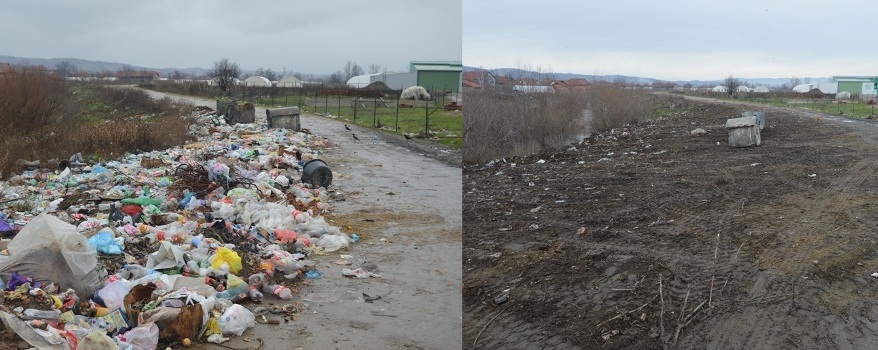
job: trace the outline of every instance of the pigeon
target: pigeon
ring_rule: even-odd
[[[359,141],[360,139],[354,134],[352,134],[352,135],[354,139],[354,140]]]
[[[412,136],[407,133],[406,133],[404,134],[403,134],[406,140],[411,140],[412,138]]]
[[[351,131],[351,130],[347,124],[344,124],[345,129],[349,131]]]

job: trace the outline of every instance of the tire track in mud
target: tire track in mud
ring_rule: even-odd
[[[715,124],[716,115],[733,114],[729,109],[706,109],[714,115],[707,119],[685,119],[632,132],[635,138],[648,134],[651,151],[643,152],[636,143],[601,144],[566,155],[546,155],[520,160],[517,169],[501,168],[512,182],[471,179],[481,187],[499,186],[515,200],[496,200],[494,210],[477,210],[499,221],[476,225],[486,232],[464,236],[466,247],[493,245],[481,253],[503,252],[501,259],[472,259],[486,270],[465,272],[465,286],[481,286],[483,293],[464,287],[466,321],[463,344],[468,348],[477,334],[485,328],[476,348],[657,348],[672,344],[685,299],[687,317],[704,300],[709,300],[680,333],[676,348],[789,348],[876,348],[878,336],[878,289],[869,274],[878,270],[875,240],[876,225],[869,173],[877,167],[865,157],[876,152],[876,128],[852,128],[826,117],[822,125],[806,120],[808,113],[773,112],[761,147],[741,149],[713,146],[726,138],[712,129],[702,138],[673,136],[696,125]],[[534,189],[550,188],[567,192],[564,205],[545,205],[552,195],[522,187],[520,173],[537,174]],[[493,292],[511,286],[509,309],[484,328],[503,307],[492,304]],[[658,297],[658,274],[663,276],[664,315]],[[572,234],[582,225],[592,230],[585,238]],[[527,225],[537,221],[548,230],[527,230]],[[558,244],[566,245],[559,254],[547,254]],[[497,228],[513,227],[509,234],[497,235]],[[544,211],[529,214],[529,210],[542,204]],[[533,165],[537,159],[547,159],[546,166]],[[475,211],[465,203],[464,217]],[[661,319],[666,329],[663,335],[658,330]],[[572,167],[547,167],[560,162]],[[547,211],[558,219],[540,217]],[[610,161],[597,161],[615,152]],[[574,178],[580,186],[564,184]],[[495,168],[480,174],[500,173]]]
[[[864,248],[863,242],[870,227],[857,223],[857,216],[866,213],[867,204],[857,195],[868,188],[870,177],[877,163],[865,157],[832,177],[822,190],[794,181],[785,181],[784,185],[793,187],[796,192],[811,192],[815,195],[792,194],[783,199],[802,213],[771,229],[779,236],[777,249],[761,250],[759,261],[771,269],[756,272],[748,294],[750,300],[759,296],[783,295],[779,291],[792,289],[791,302],[783,301],[766,305],[751,305],[745,300],[738,301],[736,310],[720,321],[705,322],[700,329],[694,327],[692,334],[704,332],[704,336],[694,336],[680,344],[683,348],[800,348],[873,348],[876,342],[865,339],[876,339],[875,315],[844,318],[840,316],[864,308],[868,313],[876,312],[875,302],[862,302],[863,295],[856,290],[869,285],[865,281],[853,282],[843,280],[832,283],[817,283],[814,279],[840,279],[832,273],[864,260],[875,261],[874,247]],[[806,328],[829,330],[823,334]],[[783,338],[776,334],[790,334],[794,336]],[[869,142],[869,147],[874,149],[874,143]],[[804,329],[799,324],[809,325]],[[850,337],[854,333],[861,337]]]

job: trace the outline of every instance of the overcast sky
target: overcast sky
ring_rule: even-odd
[[[0,12],[0,55],[34,58],[73,58],[122,63],[153,68],[212,68],[214,61],[227,57],[244,69],[269,68],[279,73],[283,70],[326,75],[342,68],[348,60],[355,61],[366,70],[372,62],[393,71],[407,70],[410,60],[461,60],[461,0],[406,1],[400,0],[365,1],[349,0],[289,1],[171,0],[149,1],[89,0],[79,1],[52,0],[5,1]]]
[[[828,77],[834,75],[878,75],[878,42],[876,38],[878,3],[872,0],[833,2],[811,0],[657,1],[634,0],[618,1],[601,1],[465,0],[463,4],[463,59],[465,65],[489,68],[539,68],[545,72],[639,76],[667,80],[715,80],[731,76],[748,78]]]

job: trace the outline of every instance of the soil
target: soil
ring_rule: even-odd
[[[475,349],[647,349],[668,348],[691,349],[858,349],[878,347],[878,278],[869,276],[878,271],[876,195],[878,160],[878,124],[870,120],[854,120],[802,110],[699,99],[674,101],[671,115],[647,123],[602,133],[570,148],[522,158],[506,159],[491,165],[465,166],[463,178],[463,277],[464,347]],[[724,122],[747,110],[766,111],[767,124],[758,147],[730,148]],[[696,137],[689,131],[703,128],[707,133]]]
[[[292,315],[267,315],[280,324],[259,324],[221,345],[195,342],[191,349],[346,349],[369,348],[398,349],[438,349],[461,348],[461,195],[461,176],[460,153],[422,140],[407,140],[370,129],[351,126],[362,141],[355,141],[340,121],[311,115],[302,115],[300,124],[311,132],[328,138],[330,144],[320,155],[333,172],[333,182],[329,189],[332,193],[327,220],[349,233],[356,233],[363,238],[346,250],[313,257],[323,277],[296,285],[297,294],[289,302],[270,295],[260,304],[245,304],[250,308],[290,305],[302,310]],[[340,273],[343,268],[362,268],[382,276],[364,279],[346,278]],[[177,100],[215,108],[215,101],[173,96]],[[340,254],[352,254],[351,265],[336,265]],[[256,122],[265,122],[264,109],[257,109]],[[0,331],[0,342],[8,338]],[[155,98],[166,95],[150,92]]]

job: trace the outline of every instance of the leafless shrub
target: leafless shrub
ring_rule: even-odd
[[[561,93],[557,94],[543,93],[529,94],[513,93],[491,90],[466,92],[466,106],[464,110],[464,162],[481,162],[491,159],[517,155],[527,155],[544,149],[558,147],[582,130],[581,120],[584,101],[574,93]]]
[[[180,116],[187,114],[190,107],[177,104],[169,99],[154,100],[143,90],[91,87],[89,96],[75,95],[64,81],[51,74],[32,69],[0,73],[0,133],[0,177],[7,177],[22,170],[18,160],[36,160],[65,159],[78,152],[88,156],[111,159],[136,150],[146,151],[166,148],[181,144],[191,138],[187,134],[188,121]],[[89,113],[81,113],[86,106],[101,109],[99,120],[90,119]]]
[[[59,76],[39,67],[25,67],[8,71],[0,72],[0,114],[0,136],[4,137],[15,134],[34,132],[48,124],[52,124],[63,119],[65,110],[69,101],[66,84]]]
[[[464,110],[464,162],[476,163],[504,157],[526,155],[561,146],[570,142],[580,135],[642,122],[650,117],[652,110],[652,99],[645,94],[624,88],[615,84],[599,84],[583,91],[560,91],[556,93],[538,93],[530,94],[514,93],[491,90],[473,90],[466,92],[466,106]]]
[[[590,123],[591,131],[597,131],[608,130],[630,124],[635,124],[646,121],[652,114],[652,100],[647,94],[631,89],[624,89],[621,85],[613,84],[597,84],[587,90],[586,97],[588,104],[588,108],[592,117]]]

